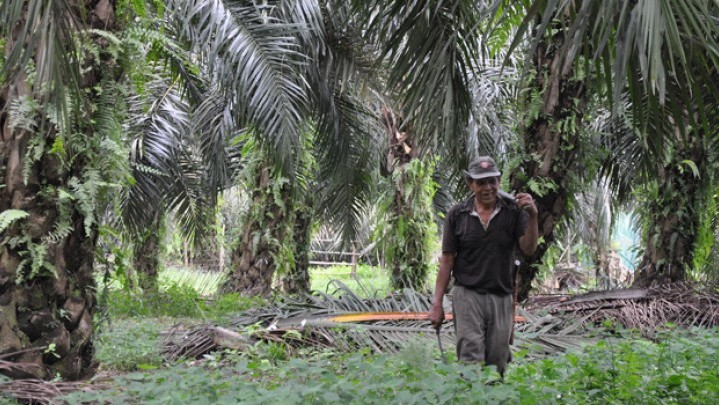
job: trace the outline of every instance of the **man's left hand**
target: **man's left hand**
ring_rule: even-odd
[[[531,217],[536,217],[538,214],[538,210],[533,199],[531,195],[527,193],[517,193],[515,196],[517,204],[522,210],[527,210]]]

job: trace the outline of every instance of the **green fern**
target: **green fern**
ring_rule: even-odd
[[[53,276],[57,275],[53,264],[46,260],[47,252],[47,247],[43,244],[28,243],[26,249],[19,252],[20,256],[24,258],[18,265],[17,279],[15,280],[16,284],[20,284],[26,281],[34,279],[42,275]],[[25,272],[29,266],[29,273]]]
[[[4,232],[7,227],[12,223],[17,220],[25,218],[29,216],[29,214],[22,210],[12,209],[3,211],[0,215],[0,232]]]

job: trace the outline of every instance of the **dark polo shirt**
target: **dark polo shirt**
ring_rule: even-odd
[[[442,242],[442,251],[448,253],[456,253],[453,271],[456,284],[484,293],[503,295],[512,294],[512,267],[519,238],[525,232],[529,216],[515,204],[511,204],[498,196],[497,204],[500,208],[499,212],[492,218],[486,231],[477,215],[472,215],[474,196],[468,199],[452,207],[445,218]]]

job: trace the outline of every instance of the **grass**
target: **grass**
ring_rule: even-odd
[[[357,273],[354,278],[351,274],[351,268],[346,266],[314,267],[310,269],[311,288],[314,290],[334,294],[337,289],[336,282],[340,282],[362,297],[384,297],[390,295],[391,289],[388,272],[382,268],[359,264],[357,267]],[[433,288],[437,270],[435,267],[428,276],[425,290],[431,291]]]
[[[200,271],[188,268],[180,267],[168,267],[158,274],[160,284],[170,285],[174,284],[182,286],[190,286],[203,296],[210,296],[216,293],[219,287],[225,281],[225,276],[223,273],[215,272]]]
[[[351,266],[310,267],[311,289],[332,294],[336,288],[333,281],[338,281],[346,285],[362,296],[370,297],[377,296],[385,296],[390,292],[389,277],[382,268],[359,264],[357,268],[357,274],[353,278],[351,274]],[[160,285],[168,285],[189,286],[196,290],[200,295],[207,296],[213,295],[224,280],[224,275],[219,273],[205,272],[179,267],[169,267],[159,274]]]
[[[356,274],[353,278],[351,271],[351,267],[338,265],[334,266],[322,267],[315,266],[310,268],[311,289],[331,294],[335,294],[337,290],[337,282],[345,285],[362,297],[384,297],[390,294],[391,288],[387,271],[380,267],[358,264]],[[161,291],[166,291],[170,289],[192,289],[198,297],[214,297],[225,278],[223,273],[202,271],[180,266],[169,266],[158,273],[158,281]],[[426,289],[431,291],[436,275],[436,268],[428,274]],[[112,280],[108,286],[109,290],[122,290],[122,284],[116,280]],[[102,281],[98,280],[98,285],[103,286]]]
[[[334,294],[337,288],[335,281],[343,283],[361,296],[368,297],[380,297],[387,296],[391,290],[389,283],[389,276],[382,268],[359,264],[356,270],[356,276],[352,276],[350,266],[311,267],[310,271],[311,289],[317,291]]]

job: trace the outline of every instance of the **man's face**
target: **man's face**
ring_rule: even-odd
[[[480,203],[484,205],[492,205],[496,202],[497,194],[501,180],[497,177],[489,177],[476,180],[472,180],[469,185],[470,188]]]

